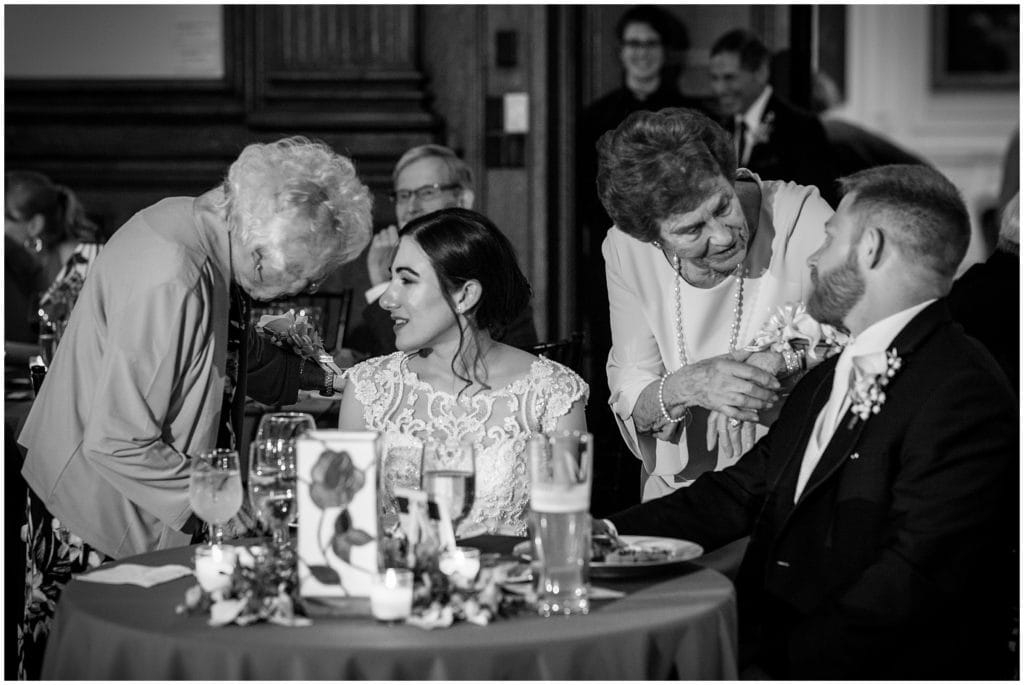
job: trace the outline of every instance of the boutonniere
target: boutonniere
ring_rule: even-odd
[[[877,414],[886,398],[884,389],[903,364],[894,347],[889,352],[884,351],[852,358],[852,372],[850,394],[852,400],[851,411],[861,420],[865,420],[872,414]]]
[[[755,145],[768,142],[772,134],[774,121],[774,112],[768,112],[758,126],[751,133],[752,145]]]

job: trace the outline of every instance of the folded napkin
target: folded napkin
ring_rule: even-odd
[[[187,566],[175,564],[155,567],[136,564],[121,564],[107,568],[101,568],[75,577],[79,580],[111,584],[131,584],[146,588],[193,574],[192,569]]]

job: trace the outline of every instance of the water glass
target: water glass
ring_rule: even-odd
[[[271,531],[275,547],[280,548],[288,542],[287,527],[294,519],[296,514],[296,465],[294,440],[263,439],[255,441],[250,447],[250,458],[248,483],[250,500],[263,526]]]
[[[537,610],[542,616],[584,614],[589,612],[588,579],[588,566],[590,546],[590,521],[589,510],[592,479],[593,437],[590,433],[561,432],[549,434],[535,434],[527,445],[531,483],[530,522],[537,567]]]
[[[475,495],[475,445],[469,442],[451,444],[436,442],[428,442],[424,449],[422,475],[423,489],[441,506],[446,509],[454,531],[457,536],[458,527],[472,509]]]
[[[238,455],[235,450],[223,449],[215,449],[203,453],[192,460],[189,487],[189,501],[194,513],[210,525],[215,544],[223,545],[223,527],[240,509],[243,497]]]

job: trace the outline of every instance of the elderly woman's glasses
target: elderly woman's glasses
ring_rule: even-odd
[[[458,184],[436,184],[425,185],[413,190],[399,190],[388,194],[391,201],[396,204],[404,204],[409,202],[414,196],[422,202],[433,200],[439,198],[442,192],[453,190],[462,187]]]

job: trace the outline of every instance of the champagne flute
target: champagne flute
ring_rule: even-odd
[[[255,441],[250,448],[250,459],[248,483],[250,499],[262,524],[271,531],[274,547],[281,548],[288,543],[287,528],[296,515],[295,499],[296,485],[295,452],[294,440],[288,441],[265,439]]]
[[[471,511],[475,497],[475,471],[476,449],[473,443],[467,441],[457,444],[430,442],[424,453],[423,480],[423,489],[441,506],[445,507],[457,536],[459,525]]]
[[[215,449],[203,453],[192,460],[189,484],[189,499],[193,512],[211,526],[214,542],[218,546],[223,545],[223,527],[240,509],[243,497],[238,456],[236,450],[222,449]]]

